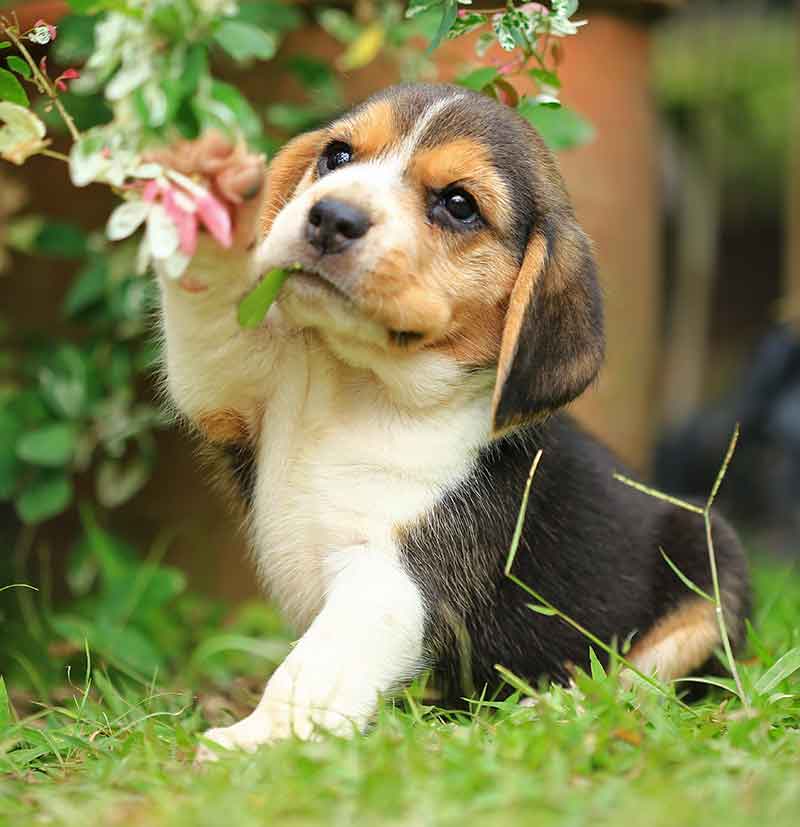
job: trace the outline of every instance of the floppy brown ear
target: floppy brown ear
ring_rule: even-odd
[[[305,172],[323,149],[325,135],[322,129],[297,136],[288,142],[272,160],[267,170],[266,195],[261,217],[261,229],[263,236],[268,233],[277,215],[292,197]]]
[[[571,216],[532,232],[510,299],[503,330],[492,410],[492,426],[495,433],[525,422],[535,420],[574,400],[595,378],[602,362],[604,350],[602,301],[589,241]]]

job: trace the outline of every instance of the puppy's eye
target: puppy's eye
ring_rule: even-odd
[[[454,189],[445,192],[442,197],[443,206],[452,217],[461,222],[468,223],[474,220],[477,216],[477,206],[475,201],[469,193],[462,189]]]
[[[318,162],[317,170],[320,177],[341,167],[351,162],[353,157],[353,152],[352,147],[345,143],[340,141],[335,141],[328,145],[322,154]]]

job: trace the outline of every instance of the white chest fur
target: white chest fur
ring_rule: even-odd
[[[489,418],[489,394],[479,381],[464,383],[446,403],[412,408],[399,406],[370,372],[345,367],[316,339],[306,337],[284,351],[277,367],[281,378],[264,414],[254,509],[253,535],[258,571],[290,620],[303,632],[319,612],[330,581],[344,562],[349,549],[393,557],[397,552],[394,529],[415,521],[432,506],[441,495],[469,472],[480,446],[486,442]]]

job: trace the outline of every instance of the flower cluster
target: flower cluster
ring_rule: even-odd
[[[141,166],[138,172],[143,179],[127,186],[127,199],[112,212],[107,225],[107,237],[114,241],[129,237],[144,224],[146,228],[139,247],[136,267],[143,273],[152,262],[158,262],[163,272],[170,278],[181,279],[196,249],[199,226],[203,225],[217,242],[227,248],[232,244],[232,227],[230,214],[224,203],[207,189],[181,173],[151,162]]]

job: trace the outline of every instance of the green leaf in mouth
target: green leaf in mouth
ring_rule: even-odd
[[[262,322],[284,283],[291,273],[301,269],[298,264],[288,268],[275,268],[266,273],[262,279],[240,302],[238,308],[238,321],[241,327],[250,329],[258,327]]]

